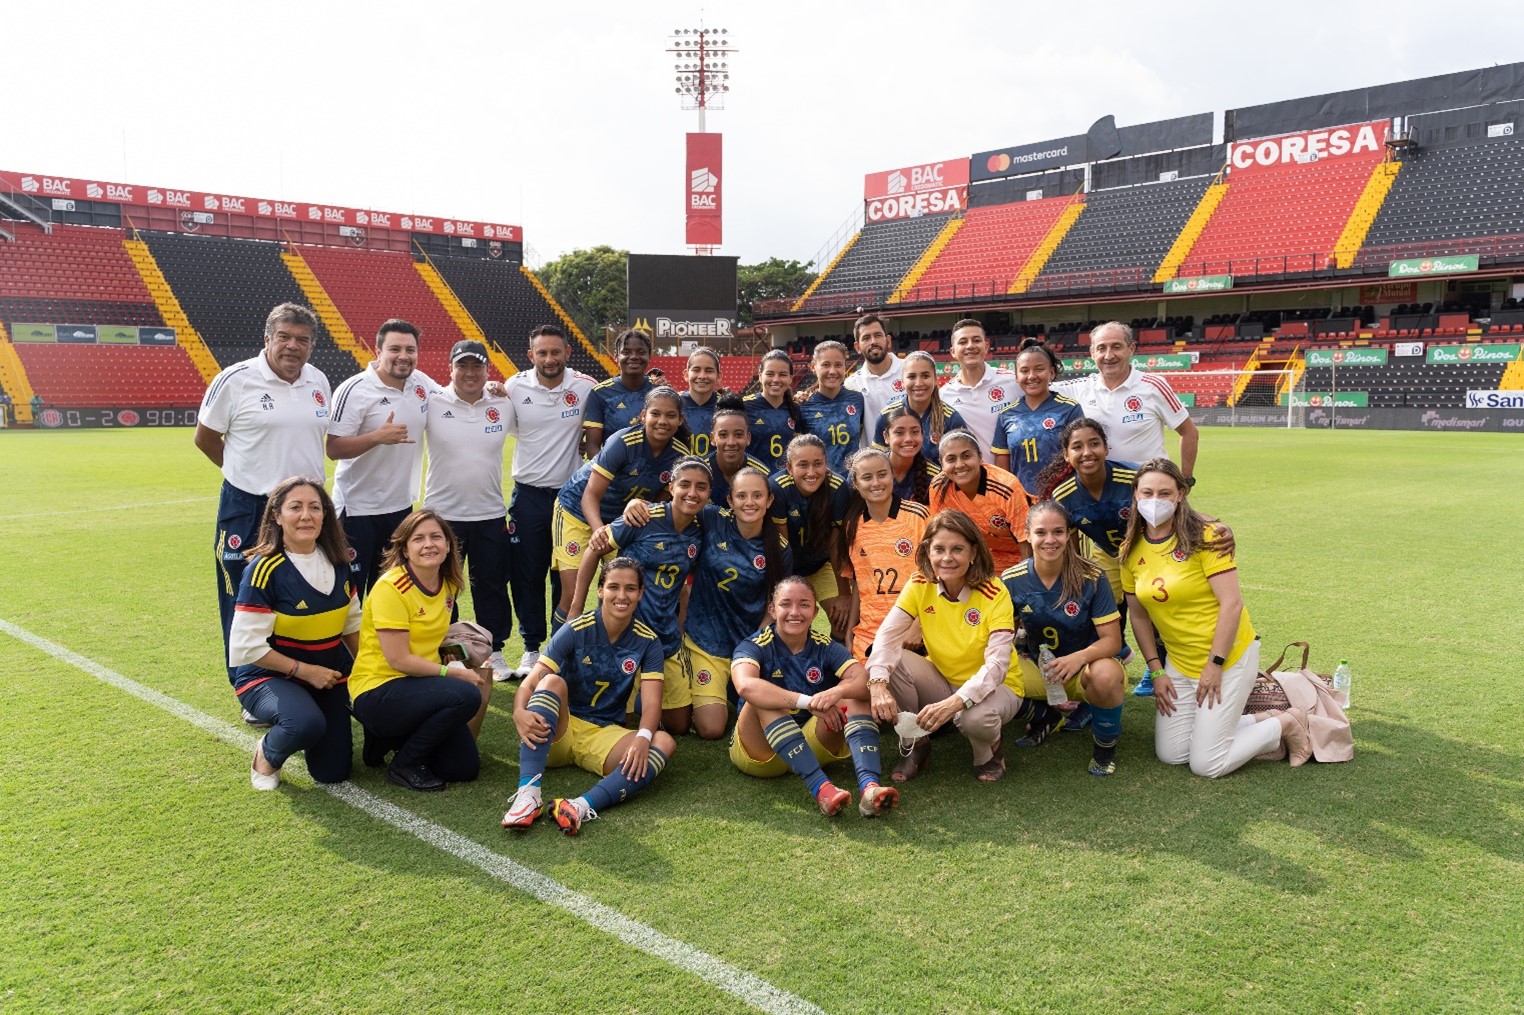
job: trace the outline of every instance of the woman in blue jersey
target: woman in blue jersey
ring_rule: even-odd
[[[545,769],[575,764],[602,778],[583,796],[555,799],[548,811],[562,832],[571,836],[600,812],[628,800],[654,780],[674,754],[675,740],[659,728],[662,657],[658,635],[634,616],[645,589],[641,566],[631,558],[619,557],[604,566],[599,576],[599,607],[568,622],[550,640],[533,669],[515,694],[513,718],[521,739],[519,785],[501,822],[505,828],[527,829],[542,812],[541,783]],[[623,727],[626,705],[638,685],[648,690],[637,730]]]
[[[844,383],[847,373],[847,353],[845,345],[836,341],[822,341],[814,349],[812,367],[817,380],[799,403],[807,431],[820,437],[826,446],[828,467],[839,475],[846,475],[848,455],[860,446],[864,423],[865,401],[861,392],[845,388]]]
[[[1030,508],[1026,522],[1033,556],[1005,570],[1001,576],[1025,637],[1019,638],[1013,662],[1023,677],[1023,717],[1029,722],[1027,735],[1015,743],[1020,747],[1037,746],[1064,721],[1063,712],[1047,703],[1047,684],[1062,685],[1070,699],[1090,704],[1094,749],[1088,772],[1099,777],[1115,773],[1115,752],[1120,733],[1125,674],[1116,656],[1121,644],[1121,618],[1109,586],[1099,568],[1082,556],[1079,546],[1079,530],[1072,528],[1065,510],[1049,499]],[[1043,646],[1056,657],[1044,671],[1038,663]]]
[[[685,370],[687,389],[681,396],[681,407],[685,422],[691,434],[691,451],[695,456],[704,457],[711,451],[710,436],[713,417],[718,406],[718,386],[720,374],[720,362],[718,352],[708,347],[697,347],[687,358]]]
[[[844,562],[842,531],[851,490],[844,479],[827,468],[824,442],[813,434],[800,434],[789,444],[785,469],[771,475],[774,497],[772,521],[786,530],[796,572],[808,578],[815,592],[815,598],[829,618],[834,638],[845,642],[850,630],[852,600],[850,582],[840,577]]]
[[[750,454],[765,464],[771,472],[783,466],[787,447],[794,436],[806,432],[804,419],[793,393],[793,368],[787,352],[781,349],[772,349],[761,358],[758,370],[759,390],[744,398],[751,434]]]
[[[966,423],[958,411],[942,401],[937,380],[935,359],[928,353],[918,351],[907,354],[904,359],[902,377],[904,395],[890,402],[875,424],[874,443],[880,447],[887,447],[888,424],[896,408],[902,405],[908,407],[921,422],[924,454],[928,460],[937,461],[939,444],[943,433],[958,428],[966,428]]]
[[[920,417],[902,402],[886,410],[886,425],[885,442],[890,459],[895,494],[905,500],[912,500],[924,506],[929,506],[931,482],[940,474],[940,468],[925,455],[924,433]]]
[[[817,606],[809,581],[794,575],[777,584],[772,597],[773,622],[736,646],[730,670],[743,700],[729,754],[734,765],[744,773],[760,778],[777,777],[792,770],[805,784],[823,813],[832,817],[851,802],[851,793],[835,786],[824,774],[821,764],[851,759],[860,788],[859,813],[874,818],[893,809],[900,799],[897,789],[880,785],[879,733],[868,704],[866,671],[845,646],[810,629]]]
[[[582,600],[573,601],[572,591],[581,557],[593,534],[605,525],[605,519],[616,518],[630,499],[661,498],[671,478],[672,464],[689,453],[687,429],[682,415],[680,396],[671,387],[660,387],[647,394],[641,425],[616,432],[591,461],[584,463],[558,494],[553,516],[553,565],[560,574],[561,597],[556,609],[557,624],[581,607]]]
[[[287,757],[304,750],[308,772],[320,783],[340,782],[350,777],[352,742],[346,682],[358,644],[361,619],[360,604],[349,581],[347,544],[331,500],[319,481],[293,477],[282,482],[270,493],[255,546],[246,553],[251,560],[242,575],[229,636],[229,665],[234,668],[234,690],[245,710],[272,726],[255,749],[251,770],[251,784],[258,790],[274,790]]]
[[[742,398],[733,395],[715,398],[716,405],[709,430],[710,451],[702,456],[710,466],[712,479],[711,502],[722,506],[726,505],[733,477],[743,468],[750,467],[768,474],[767,465],[749,453],[750,435],[747,415]]]
[[[1038,475],[1049,462],[1062,456],[1060,434],[1071,420],[1083,417],[1083,410],[1076,401],[1049,390],[1061,369],[1057,356],[1039,340],[1030,338],[1023,341],[1017,360],[1017,381],[1024,394],[1003,411],[997,419],[992,449],[996,464],[1016,475],[1029,499],[1035,499],[1040,491]]]
[[[681,736],[690,729],[692,697],[679,656],[682,630],[682,614],[687,598],[686,582],[703,546],[703,529],[699,519],[709,501],[710,474],[708,465],[701,459],[686,456],[671,468],[670,503],[650,505],[648,522],[638,527],[618,518],[595,536],[577,571],[574,601],[583,602],[600,556],[611,549],[642,564],[648,584],[637,611],[637,617],[656,632],[661,640],[664,665],[662,724],[672,735]]]
[[[614,341],[613,351],[620,373],[595,385],[588,397],[583,424],[582,457],[589,459],[595,457],[610,435],[622,429],[637,425],[647,394],[657,387],[648,379],[647,370],[653,350],[650,334],[636,327],[621,332]]]

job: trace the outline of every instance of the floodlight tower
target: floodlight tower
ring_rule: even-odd
[[[699,254],[712,254],[722,241],[721,190],[722,136],[707,133],[706,114],[709,109],[724,109],[724,96],[730,89],[728,59],[736,51],[727,29],[704,27],[701,21],[699,28],[674,29],[666,51],[674,57],[675,91],[681,98],[683,109],[696,109],[698,113],[698,132],[687,134],[686,223],[686,242]]]

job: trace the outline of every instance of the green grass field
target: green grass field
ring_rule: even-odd
[[[1195,502],[1233,524],[1247,602],[1271,660],[1285,641],[1309,639],[1320,671],[1348,656],[1354,669],[1356,760],[1332,767],[1255,764],[1213,783],[1153,760],[1151,704],[1129,696],[1117,776],[1087,777],[1089,737],[1060,734],[1036,752],[1011,752],[1010,775],[993,787],[972,780],[966,743],[939,739],[931,773],[907,787],[902,809],[886,820],[823,819],[796,780],[751,781],[730,768],[723,744],[684,740],[660,782],[567,840],[543,824],[517,838],[497,826],[518,764],[505,687],[486,721],[482,780],[435,795],[408,794],[357,763],[353,785],[785,991],[775,1009],[841,1012],[1516,1012],[1524,1009],[1524,699],[1516,663],[1524,631],[1516,596],[1524,519],[1524,446],[1515,435],[1205,430]],[[237,708],[220,666],[211,549],[218,478],[183,431],[0,434],[0,618],[229,724],[222,739],[0,631],[0,1011],[320,1011],[707,1012],[745,1009],[714,982],[631,946],[297,777],[274,794],[252,792]],[[582,791],[592,777],[562,769],[547,778],[550,795]]]

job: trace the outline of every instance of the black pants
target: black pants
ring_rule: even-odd
[[[381,562],[399,524],[413,511],[410,507],[397,511],[374,515],[353,515],[345,511],[339,515],[351,552],[351,580],[362,599],[382,573]]]
[[[476,743],[467,724],[481,706],[481,694],[474,685],[452,677],[399,677],[360,694],[353,702],[353,715],[372,735],[399,745],[391,765],[398,767],[425,765],[438,777],[448,782],[473,781],[479,773],[480,761]]]
[[[519,628],[525,650],[538,650],[548,637],[548,606],[559,599],[559,577],[551,568],[553,541],[552,520],[558,489],[516,484],[510,501],[508,530],[512,553],[510,579],[513,599],[518,608]]]
[[[342,782],[350,777],[352,761],[352,735],[348,691],[343,683],[321,691],[292,679],[274,677],[244,691],[240,698],[242,707],[272,727],[263,738],[265,760],[278,770],[296,751],[304,751],[307,769],[315,781],[322,783]]]
[[[247,563],[244,552],[254,546],[267,500],[265,496],[250,494],[224,481],[220,490],[215,546],[218,588],[218,600],[223,646],[222,661],[231,684],[235,668],[228,666],[229,633],[240,582]]]
[[[448,521],[459,543],[462,562],[466,569],[477,622],[492,634],[493,650],[500,650],[511,632],[513,615],[508,589],[510,566],[510,541],[505,517],[477,521]],[[452,612],[452,622],[459,619],[458,605]]]

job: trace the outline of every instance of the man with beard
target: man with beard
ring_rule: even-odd
[[[903,395],[902,374],[904,361],[891,352],[891,339],[880,316],[869,313],[856,320],[853,326],[856,350],[862,357],[862,366],[847,377],[843,386],[863,393],[865,403],[862,447],[870,447],[873,442],[872,427],[868,421],[877,421],[891,400]]]
[[[427,419],[430,393],[437,387],[427,375],[416,370],[419,330],[407,321],[392,318],[379,327],[376,340],[377,358],[364,370],[342,383],[334,394],[334,404],[327,437],[327,456],[336,461],[333,496],[350,547],[352,580],[362,598],[381,572],[381,559],[398,524],[411,513],[421,478],[420,442]]]
[[[547,579],[557,583],[550,602],[559,599],[559,584],[552,569],[552,521],[557,494],[581,464],[579,449],[587,409],[596,381],[566,366],[570,348],[564,330],[554,325],[540,325],[530,333],[529,352],[533,370],[519,372],[507,381],[506,427],[518,437],[511,469],[514,486],[509,508],[510,586],[516,603],[524,652],[511,674],[524,677],[533,669],[548,633]]]

